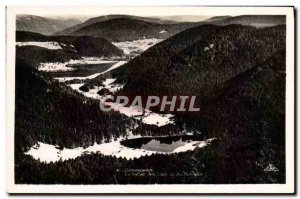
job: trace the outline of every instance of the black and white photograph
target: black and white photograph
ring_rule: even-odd
[[[52,6],[36,7],[8,6],[6,16],[7,54],[6,74],[7,120],[7,192],[12,193],[209,193],[294,193],[294,58],[294,7],[248,7],[128,6],[120,7],[106,6],[82,7]]]

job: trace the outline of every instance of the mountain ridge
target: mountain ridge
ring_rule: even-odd
[[[64,29],[53,34],[56,35],[62,35],[69,34],[80,29],[81,28],[85,26],[90,25],[94,23],[105,21],[112,19],[119,18],[125,18],[138,19],[143,20],[147,22],[166,23],[176,23],[176,22],[169,20],[162,20],[154,18],[148,17],[142,17],[130,15],[103,15],[105,16],[94,17],[87,20],[80,24]]]
[[[22,31],[16,31],[16,42],[42,42],[56,42],[60,45],[61,49],[55,50],[48,50],[50,49],[34,46],[17,46],[17,54],[19,58],[23,58],[25,60],[29,60],[29,65],[34,65],[36,68],[40,62],[65,62],[71,59],[79,59],[84,56],[93,57],[103,57],[124,56],[123,51],[115,46],[105,39],[86,36],[48,36],[37,33]]]
[[[223,26],[232,24],[249,25],[257,27],[262,27],[280,25],[285,24],[285,16],[277,15],[279,16],[260,15],[256,16],[252,15],[243,15],[231,17],[232,16],[218,16],[197,22],[183,22],[163,21],[159,19],[144,17],[140,17],[128,15],[109,15],[92,18],[83,23],[66,29],[56,33],[58,35],[85,35],[105,38],[110,41],[117,41],[136,40],[142,38],[154,38],[165,39],[187,29],[206,24],[217,25]],[[117,31],[119,27],[120,32]]]
[[[39,33],[47,35],[50,35],[65,28],[73,26],[81,23],[81,21],[77,19],[66,19],[60,18],[54,19],[47,17],[43,17],[35,15],[27,15],[21,14],[23,15],[17,15],[16,18],[16,30],[19,31],[27,31]]]
[[[87,36],[102,37],[110,41],[116,42],[136,40],[146,38],[151,38],[164,39],[181,31],[194,26],[198,24],[194,23],[186,23],[164,24],[137,19],[127,18],[115,18],[107,20],[93,23],[82,27],[76,30],[68,35],[84,36],[83,35]]]

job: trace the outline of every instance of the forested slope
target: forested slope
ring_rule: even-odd
[[[111,140],[113,138],[126,134],[125,125],[127,121],[120,114],[113,112],[101,112],[99,106],[98,101],[89,100],[81,95],[74,92],[71,88],[52,81],[51,77],[41,73],[17,58],[16,63],[16,84],[15,117],[15,127],[16,153],[22,153],[26,151],[38,141],[69,148],[73,148],[76,146],[89,146],[98,141],[98,143]]]
[[[239,74],[261,63],[278,51],[285,48],[285,26],[280,26],[258,29],[250,26],[232,25],[222,27],[209,25],[204,25],[184,31],[152,47],[142,54],[116,70],[113,76],[117,78],[120,83],[126,83],[122,93],[129,95],[180,95],[196,95],[203,101],[207,98],[213,96],[217,89],[221,87],[225,82]]]
[[[16,31],[16,42],[57,42],[61,47],[61,49],[55,50],[49,50],[49,49],[36,46],[17,46],[17,57],[26,61],[31,65],[35,66],[42,62],[65,62],[71,59],[79,59],[84,56],[93,57],[104,57],[123,56],[123,51],[106,40],[102,38],[98,38],[85,36],[80,37],[78,36],[46,36],[41,34],[29,32],[21,31]]]

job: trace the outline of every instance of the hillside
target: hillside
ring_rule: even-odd
[[[98,38],[85,36],[46,36],[41,34],[29,32],[21,31],[16,31],[16,41],[22,44],[29,42],[57,42],[57,44],[60,48],[56,50],[49,50],[49,49],[31,45],[17,47],[17,57],[29,61],[30,64],[35,66],[42,62],[65,62],[71,59],[78,59],[83,56],[92,56],[99,57],[103,56],[107,57],[118,56],[122,56],[123,54],[122,50],[121,50],[106,40],[102,38]]]
[[[199,120],[203,124],[202,129],[205,134],[207,133],[211,136],[220,138],[222,143],[212,150],[216,154],[208,167],[216,168],[211,177],[221,182],[231,179],[232,182],[245,180],[249,181],[248,176],[259,173],[264,177],[250,179],[254,182],[269,182],[274,183],[280,181],[284,181],[285,177],[284,172],[265,174],[264,169],[268,164],[272,163],[281,171],[285,171],[285,87],[286,83],[285,64],[285,50],[277,52],[265,61],[226,82],[218,94],[207,106],[203,107],[201,116]],[[217,172],[222,170],[223,172]]]
[[[272,163],[281,171],[285,171],[285,76],[285,26],[279,26],[260,29],[237,25],[231,25],[222,27],[208,26],[202,26],[185,31],[151,48],[140,56],[120,68],[114,76],[119,78],[119,82],[127,82],[121,95],[131,96],[136,95],[146,96],[151,95],[196,95],[200,97],[201,109],[199,113],[174,113],[177,117],[177,124],[186,130],[201,129],[202,134],[208,137],[218,137],[218,142],[214,147],[197,158],[206,157],[204,161],[207,168],[208,182],[221,183],[249,183],[253,182],[264,183],[276,183],[285,181],[285,172],[271,173],[265,173],[263,169]],[[205,33],[198,38],[191,36],[198,31]],[[178,42],[183,40],[188,42]]]
[[[98,107],[98,101],[90,100],[75,92],[71,88],[53,81],[51,77],[38,71],[23,61],[17,58],[16,63],[16,76],[15,127],[16,153],[23,153],[38,141],[56,145],[63,147],[73,148],[76,146],[89,146],[96,142],[98,143],[111,140],[114,137],[118,137],[126,133],[125,128],[126,120],[122,119],[122,115],[112,112],[109,113],[100,111]],[[110,123],[112,119],[115,123]]]
[[[116,70],[113,76],[117,78],[119,83],[126,83],[123,90],[123,94],[130,95],[170,95],[174,94],[179,95],[196,95],[201,98],[201,103],[204,103],[206,98],[211,97],[226,81],[264,61],[278,51],[285,48],[285,26],[281,26],[259,29],[253,27],[237,25],[222,26],[204,25],[184,31],[152,47],[142,54]]]
[[[46,17],[42,17],[33,15],[17,15],[16,24],[16,30],[19,31],[27,31],[39,33],[47,35],[49,35],[53,34],[53,33],[64,29],[81,23],[81,21],[77,19],[54,19]]]

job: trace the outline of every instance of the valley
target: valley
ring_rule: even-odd
[[[15,129],[16,181],[22,183],[114,184],[190,183],[279,183],[284,182],[286,174],[282,173],[275,176],[271,174],[266,175],[260,172],[267,163],[274,162],[280,170],[284,170],[285,100],[285,27],[281,16],[275,17],[253,17],[249,16],[223,17],[195,23],[159,21],[144,17],[111,16],[105,18],[99,17],[59,31],[49,36],[34,32],[16,31],[16,125]],[[148,109],[128,105],[120,107],[120,102],[114,100],[119,96],[129,96],[129,105],[138,95],[144,103],[148,96],[195,96],[195,107],[201,107],[197,112],[160,110],[161,102]],[[152,169],[156,172],[179,173],[191,172],[198,174],[193,177],[167,178],[161,177],[127,178],[117,171],[128,168]],[[35,170],[33,177],[25,174],[22,170]],[[106,106],[111,111],[102,111]]]
[[[100,76],[121,66],[127,62],[128,57],[134,57],[140,54],[155,44],[159,42],[159,40],[135,40],[131,42],[112,43],[123,50],[125,55],[129,55],[125,59],[121,57],[102,58],[100,57],[84,57],[79,60],[70,60],[64,63],[41,63],[37,70],[41,71],[48,72],[58,81],[64,83],[75,91],[83,95],[88,98],[98,100],[106,106],[110,106],[113,110],[129,117],[131,117],[141,121],[145,124],[158,126],[158,127],[169,124],[174,124],[173,119],[174,115],[168,114],[160,114],[147,110],[142,110],[135,107],[126,107],[118,108],[118,103],[106,101],[116,92],[121,91],[124,85],[115,84],[115,79],[108,78],[103,81],[103,86],[96,86],[88,91],[84,91],[81,89],[87,79],[88,80],[93,79]],[[112,139],[109,143],[95,144],[85,149],[81,147],[72,149],[65,148],[61,150],[56,149],[60,147],[40,142],[30,148],[30,150],[24,153],[32,156],[36,159],[45,162],[55,162],[61,159],[66,160],[79,157],[83,154],[91,153],[102,153],[100,154],[130,159],[152,154],[157,152],[146,150],[137,150],[126,147],[119,144],[126,139],[135,139],[145,136],[137,135],[133,136],[131,132],[127,130],[124,138],[120,137],[116,140]],[[50,42],[44,42],[46,45],[41,42],[19,42],[16,46],[37,46],[46,48],[50,50],[55,50],[62,49],[58,43]],[[198,143],[194,142],[194,147],[189,147],[182,145],[183,149],[177,148],[174,149],[174,153],[179,152],[183,152],[186,150],[191,150],[197,146],[205,147],[204,146],[211,141],[202,141]],[[100,95],[99,92],[103,89],[108,89],[111,95]],[[99,73],[96,72],[104,64],[110,64],[106,69]],[[80,71],[86,70],[90,70],[91,74],[87,76],[76,76],[79,74],[87,74]],[[82,83],[68,83],[73,81],[79,81]],[[94,67],[95,72],[91,71]]]

